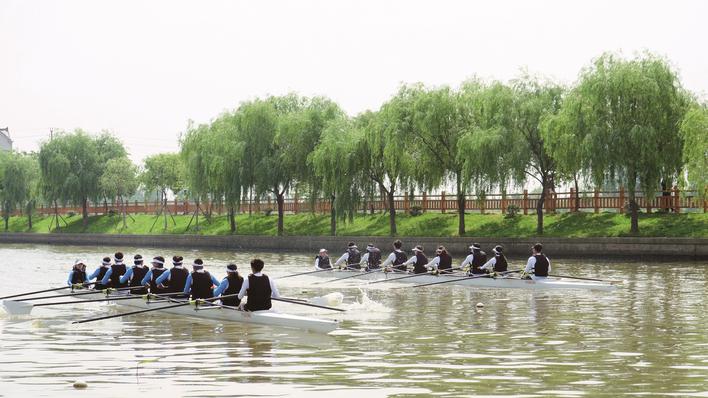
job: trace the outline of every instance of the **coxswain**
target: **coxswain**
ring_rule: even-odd
[[[86,266],[84,262],[80,260],[76,260],[68,276],[67,285],[71,286],[78,285],[82,285],[87,282]]]
[[[154,294],[158,294],[165,293],[167,289],[158,287],[157,280],[166,270],[164,267],[165,258],[161,256],[154,256],[151,262],[152,267],[146,274],[141,281],[141,284],[149,289],[150,293]]]
[[[191,299],[205,299],[213,297],[213,288],[219,285],[219,281],[212,275],[204,269],[204,264],[202,259],[195,259],[192,265],[193,271],[188,276],[185,283],[183,291],[184,295],[189,297],[191,295]]]
[[[426,263],[426,268],[436,270],[441,273],[451,273],[452,263],[452,258],[444,246],[439,246],[436,250],[436,257],[427,264]]]
[[[367,252],[361,257],[361,263],[366,265],[365,269],[367,272],[372,270],[381,269],[381,251],[371,243],[369,243],[366,248]]]
[[[550,261],[543,253],[543,247],[541,243],[537,243],[531,247],[532,255],[528,260],[524,272],[526,276],[531,275],[532,279],[546,278],[551,271],[551,266]]]
[[[227,265],[226,269],[227,275],[220,283],[214,292],[214,297],[225,296],[232,296],[230,297],[221,298],[221,302],[223,305],[236,307],[239,306],[241,300],[236,296],[239,293],[244,282],[244,278],[239,275],[236,264],[232,263]]]
[[[102,260],[102,264],[90,275],[88,276],[87,281],[89,281],[95,278],[97,282],[93,285],[95,290],[102,290],[107,287],[102,284],[102,280],[108,271],[111,267],[111,257],[104,257]]]
[[[103,285],[108,287],[115,288],[125,287],[125,285],[120,283],[120,278],[127,272],[127,268],[123,262],[123,258],[124,256],[122,252],[116,252],[114,255],[114,262],[104,276],[101,281]]]
[[[186,282],[190,272],[183,267],[183,256],[173,256],[172,263],[173,261],[173,267],[163,273],[156,281],[157,287],[164,290],[164,293],[178,293],[183,292]]]
[[[354,242],[349,242],[348,245],[347,251],[335,262],[335,266],[338,266],[341,270],[342,264],[346,264],[344,268],[348,270],[357,270],[361,269],[361,254]]]
[[[321,270],[332,269],[332,265],[331,265],[327,250],[323,248],[319,250],[319,254],[315,257],[315,261],[314,266],[315,266],[315,270]]]
[[[508,269],[508,265],[507,260],[503,252],[503,246],[497,245],[491,250],[495,255],[480,268],[489,273],[493,273],[506,272]]]
[[[481,250],[481,247],[479,243],[473,243],[469,248],[471,253],[468,255],[460,266],[460,269],[465,269],[465,267],[469,266],[469,275],[484,274],[486,272],[480,268],[487,262],[487,256],[485,252]]]
[[[396,240],[393,243],[394,252],[390,253],[389,255],[382,265],[384,268],[391,267],[393,271],[406,272],[408,267],[404,264],[408,260],[407,256],[402,249],[402,243],[400,240]]]
[[[143,258],[140,254],[136,254],[133,261],[134,265],[130,267],[120,279],[120,284],[124,285],[126,284],[131,287],[135,287],[135,289],[130,289],[131,294],[143,294],[147,293],[147,289],[143,287],[142,281],[150,270],[143,264]]]
[[[413,265],[413,270],[411,271],[415,274],[425,273],[428,272],[428,268],[426,266],[429,262],[426,256],[425,256],[423,247],[420,245],[416,245],[412,250],[414,255],[407,260],[403,265],[404,266]]]
[[[244,279],[241,289],[238,295],[238,299],[242,301],[245,296],[248,296],[247,303],[241,302],[239,307],[243,310],[250,311],[267,310],[272,308],[271,297],[276,298],[280,297],[276,286],[273,280],[266,275],[262,273],[264,266],[264,262],[260,259],[252,259],[251,264],[252,274],[249,275],[247,279]]]

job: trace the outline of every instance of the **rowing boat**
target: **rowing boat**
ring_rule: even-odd
[[[338,321],[321,319],[289,314],[285,314],[272,310],[256,311],[250,312],[242,311],[235,308],[205,304],[195,306],[193,304],[160,310],[162,312],[177,315],[228,322],[234,322],[291,328],[320,333],[330,333],[339,327]],[[107,297],[121,298],[121,301],[111,301],[118,306],[141,309],[155,308],[162,305],[178,303],[178,300],[147,300],[141,295],[134,295],[134,299],[124,299],[128,294],[115,293]],[[8,313],[15,315],[28,315],[33,307],[32,303],[16,300],[4,300],[3,304]],[[88,296],[71,296],[79,301]]]
[[[356,270],[334,270],[332,271],[313,274],[318,277],[342,278],[351,277],[345,280],[349,282],[362,281],[377,281],[386,280],[392,283],[404,283],[421,284],[441,282],[446,282],[445,285],[455,285],[484,288],[508,288],[541,290],[560,289],[577,289],[609,291],[616,289],[616,285],[611,283],[595,281],[588,281],[565,278],[550,277],[544,278],[538,278],[534,280],[522,279],[510,275],[496,278],[483,276],[474,278],[467,278],[466,274],[459,273],[455,274],[442,274],[438,275],[424,274],[414,277],[405,277],[414,275],[400,272],[368,272]],[[353,276],[359,274],[358,278]]]

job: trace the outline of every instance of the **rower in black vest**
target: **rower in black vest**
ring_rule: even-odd
[[[241,300],[248,295],[248,299],[246,303],[241,302],[240,308],[249,311],[269,310],[272,306],[271,297],[279,298],[279,294],[274,282],[266,275],[262,273],[264,266],[264,262],[259,259],[252,259],[251,264],[252,272],[244,282],[237,297]]]
[[[528,260],[526,267],[524,271],[527,274],[531,274],[535,278],[539,277],[544,278],[548,276],[551,270],[551,266],[550,261],[543,253],[543,248],[542,244],[538,243],[532,247],[532,256]]]
[[[407,272],[407,267],[405,264],[408,258],[403,250],[401,250],[402,246],[402,242],[399,240],[395,240],[393,243],[394,250],[389,255],[382,265],[385,268],[391,267],[396,271]]]
[[[362,262],[365,262],[367,264],[366,271],[374,270],[375,269],[379,269],[381,265],[381,254],[380,249],[377,248],[371,243],[367,245],[367,252],[362,258]]]
[[[101,282],[109,269],[110,269],[111,265],[111,261],[110,257],[104,257],[102,260],[102,265],[93,272],[88,278],[89,281],[96,278],[96,282],[93,288],[96,290],[103,290],[108,286],[103,285]]]
[[[142,280],[142,284],[149,287],[150,293],[157,294],[166,293],[166,288],[163,287],[159,287],[156,281],[166,270],[164,267],[164,258],[161,256],[157,256],[153,258],[151,263],[153,267]]]
[[[318,270],[330,269],[332,268],[328,254],[327,250],[323,248],[319,250],[319,254],[315,257],[315,269]]]
[[[345,269],[354,269],[358,270],[361,269],[361,254],[357,246],[353,242],[349,242],[347,250],[340,258],[336,261],[335,266],[337,266],[341,269],[342,264],[346,264]]]
[[[473,243],[469,248],[470,249],[470,253],[460,266],[461,269],[468,265],[470,266],[469,270],[469,274],[472,275],[485,274],[485,270],[480,268],[487,262],[487,256],[485,252],[481,250],[481,246],[477,243]]]
[[[234,296],[230,297],[222,298],[221,301],[223,305],[232,306],[238,306],[241,301],[236,295],[239,293],[244,282],[244,280],[238,273],[236,264],[229,264],[226,269],[227,275],[221,282],[214,292],[214,297],[223,296]]]
[[[490,273],[495,272],[506,272],[508,268],[507,260],[503,253],[503,246],[497,244],[492,250],[495,255],[480,268],[485,271]]]
[[[437,268],[440,273],[451,273],[450,269],[452,268],[452,258],[444,246],[439,246],[436,252],[438,260],[436,264]],[[435,259],[432,261],[435,262]]]
[[[110,274],[107,281],[104,280],[104,282],[108,282],[107,285],[112,288],[120,288],[125,287],[128,285],[120,283],[120,278],[126,273],[127,269],[123,261],[123,253],[117,252],[114,256],[114,263],[111,267],[109,274]]]
[[[413,265],[413,269],[412,272],[416,274],[424,273],[428,271],[426,265],[428,264],[428,260],[424,253],[424,248],[420,245],[415,246],[412,250],[415,254],[403,264],[406,266]]]
[[[87,281],[87,275],[85,271],[86,267],[85,263],[83,261],[77,260],[72,268],[72,271],[70,271],[67,283],[70,286],[77,285],[81,285]]]
[[[209,272],[205,270],[203,260],[199,259],[195,259],[192,265],[193,270],[188,277],[183,291],[185,295],[191,295],[191,299],[205,299],[213,297],[213,287],[219,284],[219,281],[214,278]]]
[[[181,256],[173,256],[173,267],[168,272],[164,274],[157,280],[158,287],[161,283],[165,289],[166,293],[172,293],[183,292],[189,273],[182,265],[183,257]]]
[[[143,265],[143,257],[139,254],[134,255],[134,265],[126,271],[120,281],[122,283],[127,283],[131,287],[135,287],[134,289],[130,289],[130,294],[143,294],[147,293],[147,289],[142,286],[142,281],[148,273],[149,269]]]

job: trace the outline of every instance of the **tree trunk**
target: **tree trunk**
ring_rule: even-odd
[[[249,218],[252,214],[252,201],[253,203],[252,194],[252,188],[249,187],[249,206],[248,204]]]
[[[31,230],[33,225],[32,222],[32,211],[30,211],[28,210],[27,214],[28,218],[29,230]]]
[[[394,199],[394,192],[392,188],[387,194],[388,200],[389,215],[390,225],[390,236],[395,236],[397,233],[395,216],[396,216],[395,204]]]
[[[235,211],[234,207],[232,204],[229,208],[229,213],[230,229],[231,233],[235,233],[236,231]]]
[[[83,225],[83,229],[86,230],[88,225],[88,202],[87,198],[83,198],[82,203],[82,211]]]
[[[56,229],[58,232],[60,228],[58,210],[58,204],[56,200],[54,202],[55,215],[56,225]],[[50,225],[50,231],[51,229],[51,223]]]
[[[575,193],[575,201],[574,210],[575,212],[579,212],[580,201],[579,194],[579,186],[578,181],[577,174],[574,175]]]
[[[543,235],[543,231],[544,227],[543,224],[544,218],[543,211],[546,194],[547,188],[547,181],[544,177],[542,185],[542,191],[536,207],[537,219],[537,235]]]
[[[284,194],[280,193],[276,193],[276,198],[278,210],[277,234],[278,236],[282,236],[284,231]]]
[[[163,190],[161,194],[160,202],[162,207],[163,220],[164,226],[163,225],[163,230],[167,231],[167,205],[166,192]]]
[[[331,236],[336,236],[336,218],[335,199],[335,195],[331,195],[330,204],[331,204],[330,215],[330,232]]]
[[[126,219],[127,215],[127,207],[125,202],[122,197],[119,197],[120,203],[121,203],[123,220],[123,229],[127,229],[127,223]]]
[[[458,236],[465,236],[465,214],[466,202],[465,193],[462,188],[461,173],[458,172],[456,178],[457,182],[456,186],[457,190],[458,219]]]
[[[636,202],[636,194],[635,190],[633,180],[630,179],[629,200],[629,206],[630,210],[631,220],[630,235],[639,235],[638,216],[638,206]]]

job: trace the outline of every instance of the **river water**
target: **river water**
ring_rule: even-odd
[[[344,294],[346,313],[330,313],[319,309],[275,303],[276,310],[341,320],[341,328],[328,335],[180,318],[155,312],[78,325],[70,320],[120,312],[115,305],[100,303],[37,308],[27,317],[11,317],[0,310],[0,396],[62,396],[111,397],[139,394],[158,396],[274,396],[335,397],[428,396],[454,397],[471,396],[688,396],[708,397],[708,264],[686,261],[662,263],[553,259],[554,273],[625,280],[625,287],[612,292],[477,289],[446,285],[417,289],[392,289],[392,284],[379,284],[362,290],[355,281],[315,285],[323,277],[307,276],[284,279],[278,284],[282,294],[306,298],[338,291]],[[115,248],[23,245],[0,246],[0,292],[5,295],[62,285],[75,258],[89,259],[90,269]],[[226,262],[235,261],[243,271],[254,255],[265,259],[267,273],[274,276],[310,270],[313,254],[198,251],[189,252],[147,248],[122,248],[127,254],[140,253],[145,256],[182,254],[189,263],[195,256],[205,259],[209,270],[221,279]],[[88,388],[78,391],[71,385],[76,380],[86,380]],[[521,259],[510,259],[518,266]]]

